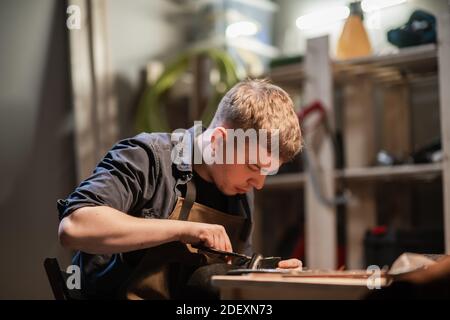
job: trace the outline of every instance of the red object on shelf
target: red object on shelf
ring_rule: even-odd
[[[387,226],[377,226],[375,227],[371,230],[371,233],[376,236],[379,235],[383,235],[387,233]]]

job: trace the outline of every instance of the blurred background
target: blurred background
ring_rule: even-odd
[[[389,265],[403,252],[442,253],[450,251],[450,99],[447,90],[450,79],[450,35],[449,2],[445,0],[366,0],[361,2],[334,0],[94,0],[0,0],[0,255],[0,299],[44,299],[53,298],[43,266],[44,257],[58,257],[63,267],[70,262],[70,254],[58,245],[56,200],[67,196],[93,169],[98,161],[117,140],[145,131],[168,131],[192,126],[194,120],[201,120],[207,125],[221,96],[240,79],[248,77],[266,77],[289,92],[295,103],[305,138],[305,152],[267,180],[265,189],[257,193],[254,235],[255,250],[264,254],[299,258],[310,268],[364,268],[370,264]]]

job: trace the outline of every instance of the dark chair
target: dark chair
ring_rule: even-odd
[[[62,271],[56,258],[46,258],[44,261],[44,267],[52,290],[55,300],[81,300],[82,298],[79,290],[69,290],[66,284],[67,276],[66,272]]]

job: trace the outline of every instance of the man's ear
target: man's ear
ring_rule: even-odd
[[[216,127],[213,132],[211,136],[211,141],[210,139],[212,150],[217,151],[216,149],[226,141],[227,136],[227,132],[225,128],[223,127]]]

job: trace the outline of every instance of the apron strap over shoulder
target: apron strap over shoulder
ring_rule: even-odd
[[[187,188],[186,195],[184,200],[180,211],[179,220],[183,220],[184,221],[188,220],[189,214],[192,207],[196,199],[196,188],[194,183],[191,179],[187,184]]]
[[[250,235],[251,231],[251,223],[252,225],[251,218],[251,212],[247,198],[247,197],[243,196],[245,197],[240,197],[239,202],[243,211],[246,216],[246,218],[240,236],[240,240],[242,241],[246,241]]]

